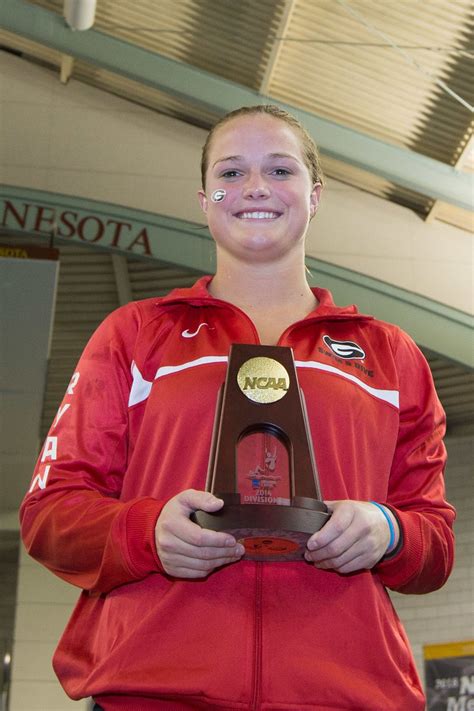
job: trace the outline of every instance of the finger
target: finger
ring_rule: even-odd
[[[366,560],[369,558],[362,541],[357,543],[349,547],[338,555],[321,556],[321,552],[313,553],[306,551],[305,556],[306,560],[313,562],[316,567],[323,569],[334,569],[340,571],[341,568],[349,564],[354,560],[365,556]]]
[[[380,559],[383,554],[383,550],[374,542],[371,544],[366,537],[362,536],[340,554],[326,557],[324,551],[316,551],[314,552],[306,551],[305,558],[308,562],[312,562],[317,567],[321,569],[333,569],[339,572],[352,572],[358,569],[371,569]]]
[[[173,540],[180,540],[195,546],[202,547],[208,546],[217,547],[232,547],[236,545],[236,541],[233,536],[225,532],[214,531],[202,528],[197,524],[193,522],[186,516],[170,516],[161,520],[159,528],[159,542],[161,546],[166,545],[173,545]]]
[[[193,531],[193,540],[192,542],[200,547],[215,547],[230,548],[235,546],[237,542],[234,536],[228,533],[224,532],[215,531],[208,529],[198,527],[200,532]],[[194,525],[198,524],[191,524]]]
[[[372,568],[372,564],[365,555],[361,555],[354,558],[350,561],[344,564],[342,564],[336,571],[342,574],[347,574],[355,572],[362,570],[366,570]]]
[[[354,537],[354,531],[349,530],[326,545],[309,551],[311,558],[314,562],[319,563],[326,561],[339,560],[343,556],[347,557],[352,553],[358,554],[363,548],[363,542],[362,537]]]
[[[229,533],[202,528],[188,519],[182,522],[182,528],[185,535],[179,538],[190,544],[198,547],[231,548],[237,544],[236,539]]]
[[[334,502],[333,514],[326,524],[318,531],[310,537],[307,544],[308,550],[316,550],[330,544],[345,533],[353,521],[354,515],[354,509],[350,506],[344,505],[346,502]]]
[[[211,561],[225,557],[241,557],[245,552],[245,548],[240,544],[235,543],[233,546],[198,546],[176,538],[168,541],[162,541],[161,546],[162,553],[170,555],[178,555],[194,559],[199,559]]]
[[[188,516],[192,511],[201,510],[208,512],[213,512],[219,510],[224,504],[223,500],[208,492],[193,489],[189,489],[180,493],[176,498],[180,505],[185,511]]]

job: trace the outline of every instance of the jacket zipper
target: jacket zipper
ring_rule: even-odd
[[[262,650],[262,588],[263,564],[259,562],[255,562],[255,607],[254,607],[255,621],[254,656],[254,665],[253,688],[251,707],[251,711],[258,711],[260,706],[261,686]]]

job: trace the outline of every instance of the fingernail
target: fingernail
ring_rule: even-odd
[[[244,554],[245,553],[245,549],[244,546],[240,545],[238,545],[236,549],[236,554],[240,556]]]
[[[234,546],[236,543],[235,539],[228,537],[225,542],[225,545],[230,546]]]

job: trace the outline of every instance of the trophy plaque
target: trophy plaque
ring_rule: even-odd
[[[210,456],[206,490],[225,501],[223,509],[212,513],[197,510],[190,518],[204,528],[231,533],[245,548],[244,558],[257,561],[289,561],[302,560],[308,538],[325,524],[330,515],[321,498],[315,461],[303,393],[298,384],[292,349],[288,347],[233,344],[230,351],[226,380],[219,392]]]

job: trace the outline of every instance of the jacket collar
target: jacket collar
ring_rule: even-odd
[[[207,287],[212,279],[212,275],[206,275],[197,280],[192,287],[175,289],[157,302],[160,306],[184,302],[192,305],[201,306],[233,306],[212,296],[209,292]],[[318,305],[315,310],[308,314],[305,319],[321,318],[342,319],[349,319],[353,318],[362,319],[373,319],[374,317],[370,315],[361,314],[355,305],[350,305],[342,307],[335,305],[331,292],[327,289],[316,287],[312,287],[313,292],[318,301]]]

